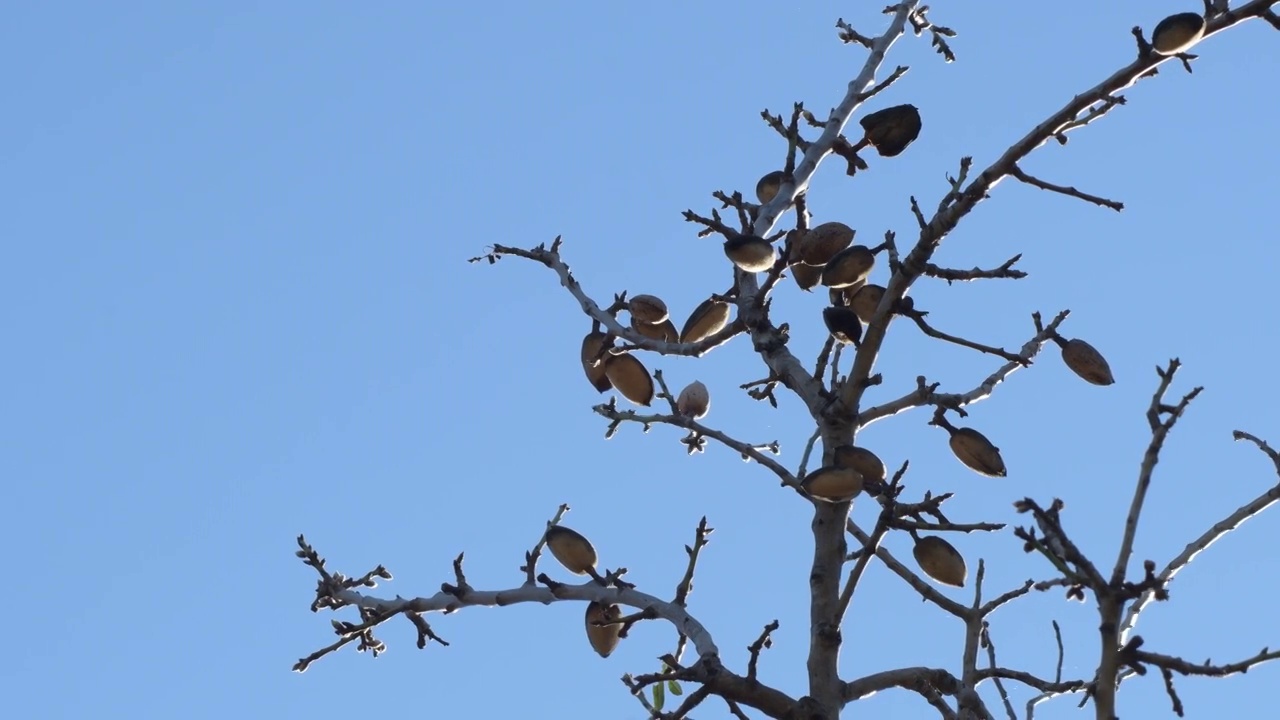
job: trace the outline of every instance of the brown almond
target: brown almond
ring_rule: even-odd
[[[963,587],[967,576],[967,568],[962,555],[948,542],[937,536],[925,536],[916,541],[913,551],[913,555],[923,571],[930,577],[940,583],[957,587]]]
[[[861,281],[865,281],[875,264],[875,256],[866,246],[856,245],[840,251],[827,263],[823,271],[821,282],[825,286],[836,288],[842,288],[850,286]]]
[[[1101,353],[1088,343],[1079,339],[1072,339],[1064,343],[1061,349],[1062,357],[1066,365],[1078,376],[1095,385],[1106,386],[1114,383],[1114,378],[1109,365]]]
[[[867,284],[858,290],[851,299],[850,305],[864,324],[870,324],[876,310],[884,295],[885,288],[879,285]]]
[[[862,325],[854,310],[847,307],[840,306],[836,307],[828,307],[823,310],[823,316],[824,322],[832,337],[842,344],[858,346],[861,338]]]
[[[548,550],[566,569],[575,574],[582,575],[589,574],[595,567],[598,561],[596,550],[585,536],[565,526],[555,525],[547,529],[545,537]]]
[[[816,498],[831,502],[840,502],[849,500],[861,493],[863,485],[863,476],[851,468],[843,468],[832,465],[822,467],[806,475],[800,485],[807,493]]]
[[[798,259],[807,264],[815,266],[824,266],[841,251],[849,247],[857,232],[842,222],[827,222],[810,229],[802,238],[798,244]]]
[[[756,186],[756,195],[759,202],[762,205],[769,203],[775,198],[786,176],[783,171],[773,171],[761,177]]]
[[[636,317],[632,315],[630,327],[644,337],[659,341],[675,343],[679,341],[679,335],[673,323],[669,318],[657,324],[646,324],[639,322]]]
[[[622,625],[615,623],[601,625],[596,623],[608,622],[620,618],[622,613],[617,605],[606,605],[593,601],[587,605],[585,617],[586,633],[590,644],[595,652],[603,658],[607,658],[616,648],[619,644]]]
[[[918,109],[908,103],[883,109],[865,116],[859,121],[865,132],[866,139],[876,150],[878,154],[884,157],[892,157],[898,155],[918,137],[922,126],[921,118]]]
[[[669,313],[666,304],[656,296],[644,294],[639,294],[632,297],[628,302],[628,309],[633,319],[645,324],[653,325],[661,323],[668,319]]]
[[[835,448],[833,455],[833,464],[839,467],[851,468],[861,474],[865,483],[875,483],[882,484],[886,481],[887,473],[886,466],[880,458],[868,449],[851,445],[845,445]]]
[[[730,303],[710,298],[695,308],[681,330],[680,339],[681,343],[693,343],[698,342],[720,331],[727,325],[730,314]]]
[[[635,404],[649,407],[655,393],[653,380],[649,372],[639,360],[629,353],[609,355],[604,364],[607,378],[623,397]]]
[[[823,268],[806,264],[801,262],[790,264],[789,268],[792,276],[796,283],[802,290],[809,291],[819,283],[821,279]]]
[[[682,390],[678,396],[676,402],[677,412],[682,415],[696,419],[704,417],[709,410],[709,392],[706,386],[700,381],[693,381]]]
[[[956,428],[951,430],[950,447],[957,458],[966,466],[978,473],[990,477],[1006,477],[1006,467],[997,447],[978,431],[972,428]]]
[[[738,234],[726,240],[723,247],[726,255],[738,268],[746,272],[758,273],[766,271],[772,268],[776,260],[776,254],[772,244],[759,236]]]
[[[1173,55],[1184,52],[1202,39],[1206,28],[1205,18],[1197,13],[1187,12],[1168,16],[1158,23],[1152,33],[1152,48],[1161,55]]]
[[[600,393],[606,392],[612,388],[612,384],[607,377],[605,369],[605,362],[607,355],[596,361],[608,337],[606,333],[600,332],[591,332],[584,337],[581,347],[581,361],[587,378],[594,388]]]

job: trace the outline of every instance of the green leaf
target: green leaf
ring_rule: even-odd
[[[683,692],[678,682],[674,680],[667,681],[668,688],[672,695],[677,696],[681,696]]]
[[[655,710],[660,711],[663,709],[665,702],[665,692],[663,683],[660,682],[653,685],[653,706]]]

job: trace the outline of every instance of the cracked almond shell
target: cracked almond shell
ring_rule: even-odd
[[[581,360],[586,377],[599,394],[606,392],[613,387],[606,374],[605,365],[608,356],[601,357],[599,362],[593,365],[592,363],[599,354],[607,338],[607,334],[599,331],[589,333],[584,337],[581,347]]]
[[[840,502],[849,500],[860,494],[863,488],[863,476],[853,469],[833,465],[822,467],[806,475],[801,484],[802,489],[815,498],[831,502]]]
[[[776,196],[785,177],[784,171],[773,171],[761,177],[756,186],[756,197],[761,205],[771,202]]]
[[[882,157],[894,157],[904,151],[919,135],[922,125],[920,114],[914,105],[904,104],[883,109],[863,117],[859,121],[865,132],[866,139]]]
[[[849,247],[857,232],[842,222],[827,222],[810,229],[801,239],[798,245],[798,259],[807,264],[817,266],[826,265],[841,251]]]
[[[661,323],[669,317],[668,309],[665,303],[658,297],[646,294],[638,294],[628,300],[628,309],[633,319],[637,320],[641,323],[652,325]]]
[[[799,262],[788,265],[792,276],[799,288],[806,291],[811,291],[812,288],[819,284],[822,276],[823,268],[819,266],[813,266],[802,262]]]
[[[639,360],[629,353],[608,356],[604,364],[607,378],[621,395],[633,403],[643,406],[649,406],[655,394],[654,382],[649,372]]]
[[[726,240],[723,246],[726,256],[741,270],[754,273],[763,272],[772,268],[776,259],[774,247],[766,240],[758,236],[738,234]]]
[[[1064,363],[1078,376],[1095,385],[1106,386],[1114,383],[1114,378],[1106,360],[1095,348],[1085,341],[1078,339],[1071,339],[1062,346],[1061,350]]]
[[[679,341],[679,334],[672,322],[669,318],[657,324],[646,324],[638,321],[636,317],[632,315],[630,327],[642,336],[655,340],[674,343]]]
[[[866,246],[856,245],[840,251],[827,263],[823,271],[821,283],[825,286],[836,288],[844,288],[866,280],[875,264],[875,256]]]
[[[861,287],[850,300],[849,304],[864,324],[870,324],[877,308],[884,295],[885,288],[878,285],[868,284]]]
[[[839,306],[834,306],[823,309],[823,320],[832,337],[842,344],[855,346],[861,341],[862,325],[855,311],[849,307]]]
[[[871,451],[865,448],[850,445],[836,447],[833,454],[833,464],[839,467],[851,468],[858,472],[863,478],[865,483],[884,483],[887,476],[887,468],[881,459]]]
[[[1151,43],[1154,50],[1161,55],[1174,55],[1186,51],[1203,37],[1206,27],[1205,18],[1198,13],[1186,12],[1172,15],[1161,20],[1153,30]]]
[[[940,583],[957,587],[963,587],[967,576],[967,568],[962,555],[948,542],[937,536],[925,536],[916,541],[913,551],[913,555],[923,571],[930,577]]]
[[[990,477],[1006,477],[1006,467],[997,447],[978,431],[971,428],[955,428],[951,433],[949,444],[956,457],[966,466],[978,473]]]
[[[607,605],[593,601],[588,603],[585,615],[585,622],[587,638],[594,651],[603,658],[607,658],[616,648],[619,643],[622,624],[597,625],[594,623],[615,620],[621,617],[620,608],[616,605]]]
[[[548,550],[566,569],[575,574],[582,575],[588,574],[596,566],[598,559],[596,550],[585,536],[565,526],[555,525],[548,529],[545,537]]]
[[[684,325],[680,334],[680,341],[684,343],[692,343],[700,341],[722,330],[728,323],[730,312],[730,303],[710,298],[697,306]]]
[[[676,401],[677,412],[682,415],[696,419],[704,417],[709,410],[709,392],[705,384],[699,381],[693,381],[680,392]]]

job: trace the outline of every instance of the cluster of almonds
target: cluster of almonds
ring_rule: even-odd
[[[586,537],[576,531],[560,525],[553,525],[546,531],[545,540],[548,550],[567,570],[578,575],[596,575],[595,568],[599,558],[594,547]],[[613,604],[604,604],[593,601],[587,605],[585,617],[586,634],[591,647],[602,657],[608,657],[620,642],[622,625],[612,622],[621,617],[620,607]]]
[[[600,394],[614,388],[626,399],[638,405],[649,407],[655,394],[654,382],[648,369],[630,353],[612,351],[613,338],[609,334],[597,330],[587,334],[582,341],[580,359],[588,381]],[[665,342],[696,343],[720,331],[728,324],[731,308],[728,302],[711,297],[697,306],[685,323],[681,331],[677,333],[665,303],[657,296],[641,294],[631,297],[627,304],[631,328],[644,337]],[[680,413],[696,418],[705,415],[709,402],[706,386],[696,380],[681,393],[676,405],[687,408]]]

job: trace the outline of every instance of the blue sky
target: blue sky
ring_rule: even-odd
[[[698,239],[679,211],[710,211],[714,189],[750,191],[759,175],[781,166],[786,146],[758,118],[802,100],[819,115],[839,100],[865,53],[835,41],[836,16],[877,34],[885,20],[859,3],[754,3],[542,4],[44,3],[10,7],[0,35],[0,61],[8,68],[0,148],[3,370],[9,380],[0,420],[11,631],[0,674],[16,716],[62,718],[103,711],[143,717],[301,716],[360,712],[643,718],[618,677],[653,670],[674,639],[667,626],[643,625],[606,661],[587,648],[578,605],[473,609],[433,621],[451,647],[416,651],[408,623],[387,626],[383,658],[340,652],[297,676],[291,663],[330,641],[329,618],[308,613],[315,576],[292,556],[301,531],[336,569],[355,575],[383,562],[396,576],[384,594],[434,594],[462,550],[473,586],[506,588],[556,506],[643,590],[669,595],[700,516],[716,527],[690,601],[736,669],[767,622],[782,620],[761,678],[803,695],[810,508],[763,471],[718,448],[687,458],[674,430],[626,428],[609,442],[576,358],[587,322],[547,269],[513,258],[492,267],[465,263],[490,243],[533,245],[563,234],[565,257],[590,293],[605,301],[622,289],[660,294],[680,319],[730,277],[717,242]],[[1230,439],[1236,427],[1280,443],[1273,398],[1274,141],[1280,101],[1257,80],[1280,63],[1280,41],[1267,25],[1255,22],[1203,43],[1194,76],[1169,65],[1102,122],[1041,149],[1023,166],[1031,174],[1125,202],[1122,214],[1006,181],[946,241],[935,260],[953,267],[994,266],[1020,251],[1029,279],[957,285],[922,280],[912,293],[939,328],[1013,349],[1032,335],[1030,312],[1073,311],[1064,329],[1107,354],[1118,383],[1099,389],[1070,376],[1052,349],[966,419],[1002,447],[1010,477],[994,481],[965,471],[922,411],[874,425],[862,438],[892,466],[911,459],[911,491],[954,491],[952,519],[1016,522],[1014,499],[1062,497],[1079,544],[1111,561],[1147,437],[1144,416],[1158,364],[1182,358],[1176,393],[1207,386],[1166,447],[1134,558],[1164,562],[1197,533],[1277,480],[1262,454]],[[1028,3],[935,3],[934,21],[956,28],[959,62],[945,66],[922,39],[904,37],[886,62],[912,71],[867,110],[910,101],[925,118],[919,142],[850,181],[836,161],[821,167],[809,199],[816,221],[843,220],[870,240],[893,228],[901,243],[913,237],[908,195],[934,207],[963,154],[984,166],[1044,117],[1133,57],[1129,28],[1199,4],[1131,2],[1050,8]],[[1272,612],[1280,519],[1255,520],[1202,556],[1138,628],[1152,650],[1226,662],[1280,642]],[[961,630],[874,564],[852,606],[841,667],[849,677],[901,665],[958,666]],[[714,397],[709,423],[752,442],[780,441],[793,468],[810,427],[799,403],[784,397],[777,412],[734,389],[764,371],[741,340],[700,359],[645,359],[679,385],[702,378]],[[1067,628],[1067,676],[1093,665],[1096,615],[1054,593],[1030,598],[992,618],[1002,664],[1052,673],[1052,618]],[[923,338],[896,324],[879,365],[887,385],[869,401],[899,396],[923,373],[948,389],[967,390],[996,366],[990,358]],[[1270,665],[1239,679],[1179,681],[1190,717],[1255,716],[1278,672]],[[955,540],[973,568],[985,556],[991,594],[1049,573],[1008,533]],[[821,342],[820,299],[785,282],[773,306],[793,328],[792,349],[810,362]],[[1121,691],[1122,716],[1168,711],[1158,677],[1146,677]],[[919,698],[890,691],[859,706],[884,718],[921,717]],[[1040,718],[1078,717],[1071,699],[1040,708]],[[890,537],[889,550],[908,558],[907,538]],[[875,513],[864,503],[853,516],[869,526]]]

